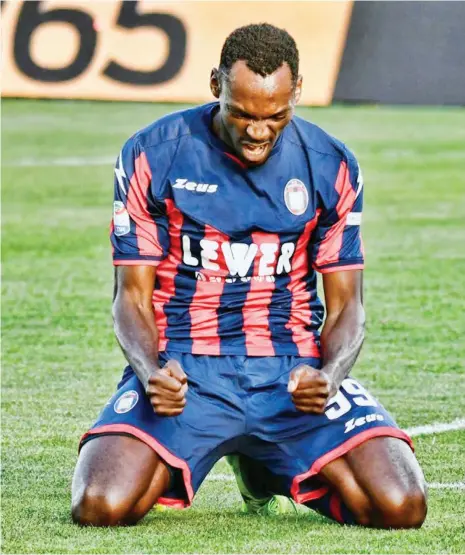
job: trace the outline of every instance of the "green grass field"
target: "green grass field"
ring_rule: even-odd
[[[80,529],[70,519],[70,485],[80,435],[88,428],[114,389],[124,362],[113,336],[110,313],[113,274],[107,230],[112,213],[113,162],[127,136],[175,106],[142,104],[3,100],[2,107],[3,270],[2,487],[3,553],[465,553],[465,429],[415,437],[417,454],[431,487],[428,518],[422,530],[393,532],[341,527],[313,513],[303,517],[263,518],[240,515],[240,498],[224,461],[220,461],[201,488],[191,509],[179,512],[151,513],[136,527],[121,529]],[[365,303],[368,317],[367,341],[354,373],[380,398],[404,428],[464,418],[465,291],[465,109],[334,107],[326,109],[301,109],[300,113],[346,142],[357,153],[366,179],[364,233],[367,256]]]

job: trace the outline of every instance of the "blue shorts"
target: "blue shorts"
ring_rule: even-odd
[[[126,367],[117,391],[104,408],[93,427],[83,437],[80,444],[100,434],[129,434],[146,443],[166,462],[172,472],[170,489],[159,502],[175,506],[188,506],[208,473],[221,457],[234,452],[242,453],[264,464],[283,484],[283,493],[293,497],[295,501],[302,503],[321,497],[329,490],[318,477],[321,468],[368,439],[380,436],[391,436],[405,440],[411,445],[411,439],[398,428],[390,414],[354,379],[345,379],[339,391],[328,404],[325,414],[319,415],[304,414],[296,409],[287,390],[289,375],[292,369],[303,363],[319,368],[320,359],[289,356],[265,357],[226,356],[206,356],[164,351],[159,357],[162,364],[171,358],[178,360],[188,377],[187,403],[181,415],[174,417],[159,416],[154,411],[140,382],[130,367]]]

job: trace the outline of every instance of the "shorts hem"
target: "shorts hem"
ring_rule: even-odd
[[[309,470],[294,477],[292,483],[290,492],[293,499],[298,503],[302,503],[322,497],[329,490],[328,486],[304,493],[300,493],[300,484],[302,481],[318,474],[324,466],[336,459],[344,455],[351,450],[368,440],[377,437],[393,437],[406,441],[410,447],[414,452],[414,447],[411,438],[404,432],[400,429],[388,426],[380,426],[359,433],[347,440],[342,444],[326,453],[317,459],[311,466]]]
[[[184,499],[174,499],[161,497],[158,501],[160,504],[186,508],[191,505],[194,495],[191,478],[191,472],[186,461],[174,455],[164,446],[146,432],[141,429],[129,424],[109,424],[96,427],[85,433],[80,440],[80,444],[88,438],[93,435],[110,432],[116,434],[121,433],[133,436],[146,444],[155,451],[160,458],[172,467],[176,468],[182,471],[183,480],[188,499],[187,503]]]

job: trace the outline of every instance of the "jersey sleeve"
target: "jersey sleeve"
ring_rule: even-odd
[[[165,203],[155,198],[152,191],[152,172],[145,152],[142,147],[131,138],[124,146],[117,160],[114,171],[114,190],[113,219],[111,225],[111,239],[114,265],[150,265],[157,266],[167,255],[169,248],[168,220]]]
[[[312,267],[323,274],[340,270],[363,269],[364,265],[364,252],[361,234],[361,225],[363,201],[363,178],[358,164],[354,158],[349,158],[340,163],[333,189],[322,204],[321,211],[315,231],[312,235],[311,250]]]

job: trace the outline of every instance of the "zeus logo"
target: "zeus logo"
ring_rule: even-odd
[[[345,423],[345,429],[344,433],[347,433],[353,430],[357,427],[364,426],[365,424],[377,421],[384,421],[384,417],[382,414],[378,414],[370,414],[362,417],[356,418],[351,419]]]
[[[206,270],[219,271],[220,267],[217,262],[220,252],[222,253],[227,267],[229,276],[244,278],[248,273],[256,258],[259,257],[258,268],[258,276],[271,276],[275,274],[279,275],[291,272],[292,268],[292,256],[295,250],[295,244],[291,242],[283,243],[280,248],[274,243],[249,244],[224,242],[220,244],[216,241],[204,239],[200,240],[200,259],[192,255],[191,240],[188,235],[182,235],[183,260],[185,264],[196,268],[200,266]]]
[[[195,192],[206,193],[214,193],[218,190],[218,185],[216,184],[196,183],[192,181],[188,181],[187,179],[176,179],[176,182],[172,186],[173,188],[178,189],[185,189],[189,191]]]

